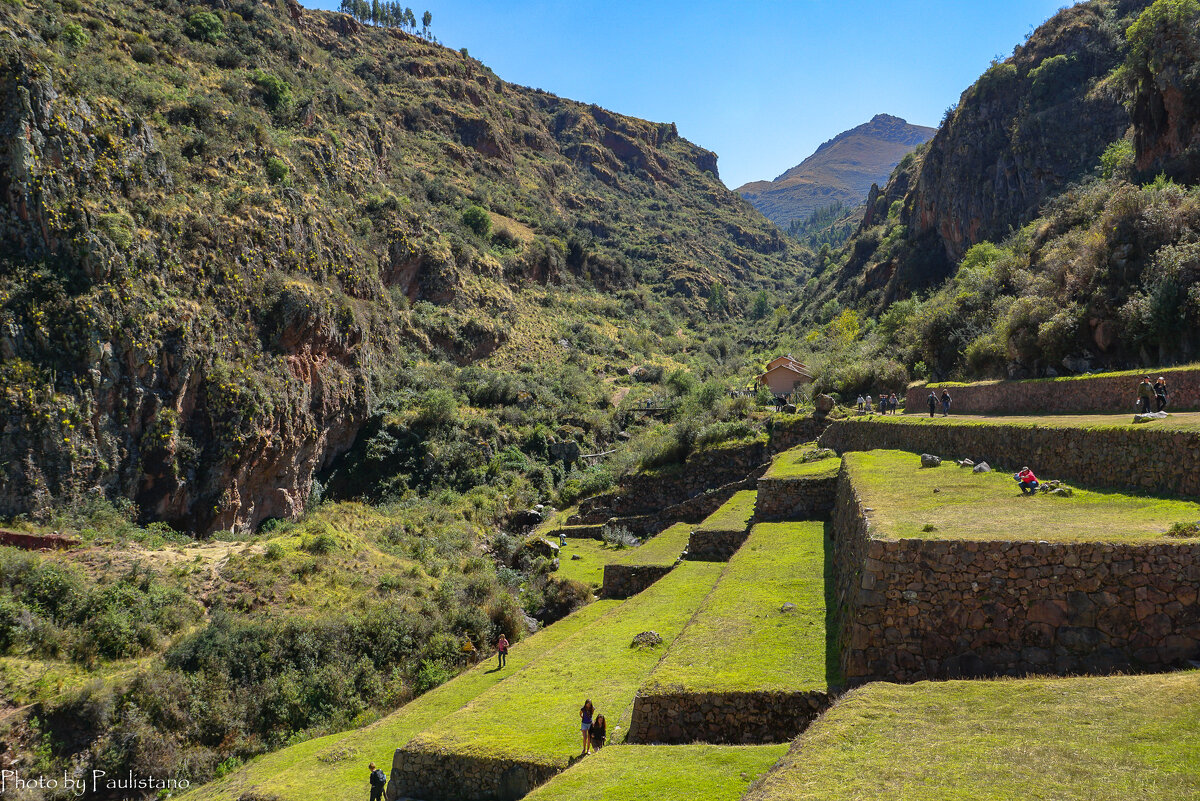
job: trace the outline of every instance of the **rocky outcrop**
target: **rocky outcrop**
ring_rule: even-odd
[[[1190,183],[1200,181],[1200,22],[1200,9],[1160,4],[1144,13],[1130,30],[1132,45],[1129,61],[1129,77],[1133,86],[1132,115],[1137,169],[1148,176],[1162,172],[1177,180]]]

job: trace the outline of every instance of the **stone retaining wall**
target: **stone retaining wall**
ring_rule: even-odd
[[[777,453],[803,443],[815,441],[830,423],[827,418],[818,419],[812,416],[792,416],[783,418],[777,417],[772,419],[769,431],[770,437],[770,449],[772,453]]]
[[[910,410],[926,410],[928,393],[933,388],[939,396],[944,388],[953,396],[952,412],[967,414],[1034,414],[1096,412],[1133,414],[1137,397],[1137,387],[1143,375],[1149,375],[1152,382],[1160,376],[1166,378],[1169,392],[1169,410],[1200,410],[1200,368],[1173,368],[1135,374],[1089,376],[1066,380],[1054,379],[979,382],[967,384],[913,384],[906,392],[906,408]]]
[[[843,420],[834,422],[820,438],[820,444],[840,452],[879,449],[897,449],[935,454],[945,458],[968,458],[1011,470],[1028,463],[1041,478],[1064,480],[1097,487],[1116,487],[1197,497],[1200,493],[1200,433],[1152,427],[1080,428],[1010,425],[999,423],[923,423],[916,421]]]
[[[673,569],[673,565],[630,565],[608,564],[604,566],[602,588],[599,597],[609,599],[626,599],[646,589]]]
[[[654,514],[623,518],[612,518],[609,522],[613,524],[623,526],[636,535],[647,536],[655,534],[678,522],[699,523],[716,511],[738,491],[756,489],[757,478],[753,477],[712,489],[681,503],[666,508]]]
[[[1095,673],[1166,670],[1200,656],[1200,544],[1123,544],[872,539],[867,515],[843,468],[834,523],[836,608],[842,672],[849,687],[874,680],[901,681],[1006,675]]]
[[[837,489],[837,476],[807,478],[759,479],[754,518],[756,522],[790,520],[828,519],[834,507]]]
[[[565,767],[557,764],[499,758],[472,757],[446,751],[395,749],[390,779],[385,794],[388,801],[396,801],[402,798],[419,798],[425,801],[516,801],[558,773]]]
[[[724,531],[712,530],[701,530],[690,532],[686,558],[691,561],[725,562],[739,549],[749,535],[749,528],[741,530],[728,530]]]
[[[802,732],[830,703],[829,694],[822,692],[655,692],[636,695],[627,741],[633,743],[685,744],[695,742],[722,744],[763,744],[788,742]]]

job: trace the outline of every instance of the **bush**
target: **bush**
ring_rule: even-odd
[[[491,219],[487,212],[483,209],[475,205],[471,205],[464,209],[461,216],[462,221],[464,225],[478,236],[482,237],[486,237],[490,231],[491,227]]]
[[[251,74],[251,80],[259,89],[262,93],[264,101],[272,111],[282,111],[289,107],[293,101],[292,89],[288,83],[274,74],[258,69]]]
[[[79,23],[75,22],[71,22],[63,27],[60,36],[63,41],[74,49],[82,48],[88,42],[88,36]]]
[[[128,251],[133,244],[134,232],[134,221],[130,215],[122,213],[105,213],[98,216],[98,223],[99,227],[117,247],[123,251]]]
[[[194,40],[214,44],[220,41],[225,35],[224,26],[220,18],[214,12],[202,11],[190,15],[185,23],[184,30],[185,35]]]
[[[265,170],[268,178],[272,183],[277,184],[284,182],[289,176],[290,169],[286,162],[279,158],[273,156],[266,159]]]

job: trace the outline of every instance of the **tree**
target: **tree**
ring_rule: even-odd
[[[422,24],[423,30],[427,32],[430,27],[432,19],[431,11],[426,10],[423,14],[422,19]]]
[[[770,302],[766,290],[761,290],[756,294],[750,313],[751,320],[760,320],[766,317],[770,312]]]
[[[715,283],[710,290],[707,302],[708,311],[713,314],[722,315],[728,312],[729,308],[728,292],[725,286],[720,283]]]
[[[491,219],[487,212],[483,209],[477,206],[472,205],[467,207],[462,213],[462,219],[463,223],[480,237],[486,237],[490,231],[491,225]]]
[[[371,0],[371,22],[375,24],[381,23],[382,19],[382,11],[380,5],[379,0]]]

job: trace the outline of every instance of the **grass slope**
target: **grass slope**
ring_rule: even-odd
[[[1115,428],[1145,430],[1156,428],[1165,428],[1182,431],[1200,431],[1200,412],[1172,412],[1168,418],[1134,425],[1132,409],[1128,414],[1028,415],[985,416],[979,415],[954,415],[944,418],[940,416],[929,418],[926,407],[910,409],[905,415],[866,417],[876,423],[907,425],[994,425],[1053,428],[1077,428],[1100,429]]]
[[[746,797],[748,801],[815,801],[835,798],[847,801],[886,798],[896,801],[1051,801],[1170,801],[1200,797],[1200,673],[1191,671],[1155,676],[1020,680],[926,682],[905,686],[874,682],[849,694],[802,735],[780,766]]]
[[[557,577],[580,581],[597,588],[602,585],[604,566],[609,564],[632,565],[669,565],[674,563],[686,548],[691,528],[690,524],[678,523],[647,539],[639,546],[631,548],[616,548],[598,540],[584,539],[568,539],[568,545],[560,551],[560,566],[555,573]],[[576,555],[581,556],[577,561],[571,557]]]
[[[840,458],[833,457],[807,462],[803,461],[816,449],[811,443],[789,449],[776,457],[764,477],[769,479],[809,478],[826,477],[836,474],[840,466]]]
[[[366,785],[367,764],[372,761],[389,768],[393,752],[420,731],[436,723],[495,685],[513,677],[522,669],[620,605],[617,601],[597,601],[514,645],[510,652],[507,668],[502,672],[494,671],[495,661],[489,659],[462,675],[426,693],[385,718],[360,730],[336,734],[308,741],[261,757],[226,777],[206,785],[184,796],[190,801],[231,800],[255,793],[268,793],[284,801],[317,801],[350,796],[348,789]]]
[[[732,557],[713,592],[649,679],[648,688],[683,688],[699,692],[744,691],[825,691],[827,682],[826,667],[825,544],[823,523],[803,522],[757,524],[739,551]],[[781,612],[783,603],[795,603],[795,611]]]
[[[874,536],[897,538],[1140,542],[1167,541],[1162,535],[1174,523],[1200,520],[1200,504],[1125,493],[1076,489],[1073,497],[1023,496],[1008,472],[977,473],[950,465],[928,469],[920,468],[918,455],[897,451],[872,451],[846,454],[846,465],[864,506],[869,508]],[[1036,470],[1043,481],[1055,476]]]
[[[754,514],[757,492],[752,490],[738,491],[724,504],[701,523],[695,530],[700,531],[746,531]]]
[[[426,750],[451,750],[465,755],[498,756],[564,764],[579,750],[578,708],[590,697],[598,712],[607,716],[611,740],[619,741],[628,727],[634,693],[713,588],[723,565],[685,562],[644,592],[638,594],[519,673],[513,680],[501,683],[411,741],[410,747]],[[644,649],[631,648],[631,640],[643,631],[655,631],[664,639],[664,646]]]
[[[771,767],[786,751],[787,745],[743,746],[683,745],[673,746],[616,745],[608,747],[580,762],[526,796],[527,801],[663,801],[692,801],[699,798],[708,801],[736,801],[741,798],[749,784]]]

